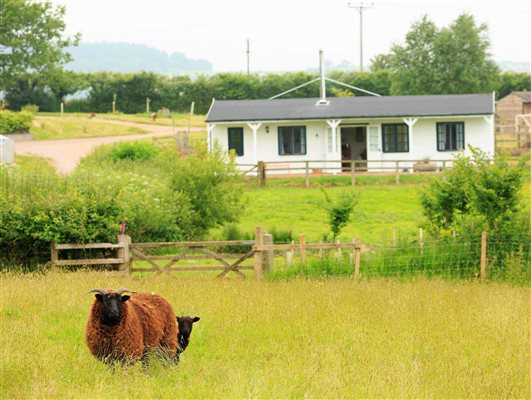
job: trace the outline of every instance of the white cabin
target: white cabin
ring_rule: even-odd
[[[236,151],[236,162],[242,164],[255,164],[259,161],[270,162],[282,162],[288,166],[291,161],[322,160],[324,168],[330,165],[324,161],[353,160],[368,160],[368,171],[378,171],[383,160],[400,160],[402,167],[411,168],[419,160],[451,160],[458,151],[468,152],[468,145],[480,148],[490,154],[494,154],[494,93],[484,94],[392,96],[371,97],[367,96],[322,99],[312,98],[257,100],[231,100],[213,101],[206,118],[209,148],[216,142],[223,148]]]

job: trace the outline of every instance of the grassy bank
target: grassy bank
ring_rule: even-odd
[[[125,126],[97,121],[91,120],[87,118],[82,119],[76,118],[44,118],[34,117],[33,124],[31,131],[35,140],[51,140],[77,138],[82,138],[125,135],[148,133],[146,130],[136,127]]]
[[[190,123],[191,127],[201,127],[205,128],[204,115],[193,115],[190,121],[189,113],[173,113],[168,116],[158,115],[154,122],[151,113],[132,114],[114,113],[98,113],[94,116],[99,119],[104,119],[156,125],[172,126],[174,123],[176,127],[188,127]],[[64,117],[87,118],[89,114],[87,113],[65,113]],[[40,113],[37,115],[60,117],[60,113]]]
[[[0,351],[2,366],[1,394],[3,398],[351,398],[526,398],[530,396],[530,316],[529,289],[503,285],[419,280],[401,283],[391,280],[373,280],[356,284],[349,279],[301,280],[266,282],[159,276],[134,278],[107,273],[86,272],[66,273],[51,272],[45,275],[0,274],[2,287],[1,318],[2,346]],[[177,313],[198,315],[202,318],[193,332],[191,342],[178,367],[167,368],[155,361],[147,373],[142,372],[140,366],[119,370],[114,374],[90,355],[84,343],[85,323],[93,296],[83,293],[100,286],[159,292],[169,299]]]

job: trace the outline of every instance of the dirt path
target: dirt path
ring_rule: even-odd
[[[141,128],[150,133],[142,134],[75,139],[54,140],[42,141],[24,141],[15,143],[15,151],[16,155],[22,155],[37,156],[50,159],[58,172],[63,173],[68,173],[75,169],[81,159],[89,154],[98,146],[104,144],[150,138],[160,136],[167,136],[173,134],[173,128],[170,126],[154,125],[120,121],[112,121],[101,119],[101,121],[129,126],[133,126]],[[200,128],[192,128],[192,131],[202,130]]]

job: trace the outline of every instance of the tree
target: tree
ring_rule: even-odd
[[[523,212],[520,208],[520,193],[523,183],[524,168],[527,158],[522,158],[517,166],[511,166],[505,154],[496,153],[493,162],[487,154],[476,148],[470,147],[471,158],[459,153],[453,161],[453,168],[444,171],[441,177],[433,180],[422,190],[420,199],[424,214],[427,218],[434,233],[441,234],[454,228],[458,233],[463,226],[474,224],[481,229],[488,228],[493,232],[499,232],[504,226],[515,225],[515,216]]]
[[[413,24],[411,29],[406,36],[406,42],[404,46],[394,45],[389,56],[380,56],[379,60],[384,60],[393,73],[391,94],[448,94],[488,92],[495,89],[499,78],[499,69],[491,58],[489,52],[490,42],[487,36],[488,28],[486,24],[476,25],[473,16],[467,14],[463,14],[447,27],[439,29],[424,15],[420,21]]]
[[[78,44],[80,37],[79,33],[72,38],[62,36],[66,26],[64,22],[65,7],[61,6],[54,8],[50,1],[35,2],[28,0],[1,0],[0,5],[0,17],[2,21],[0,25],[0,35],[1,45],[7,48],[7,54],[2,54],[0,66],[1,88],[11,79],[21,73],[30,72],[46,73],[71,59],[68,53],[62,52],[65,47]]]

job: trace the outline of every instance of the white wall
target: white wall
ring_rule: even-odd
[[[322,160],[327,159],[326,132],[329,127],[325,120],[322,121],[302,121],[273,123],[263,122],[257,132],[257,160],[254,159],[252,130],[247,123],[230,124],[226,123],[216,123],[212,131],[213,140],[218,142],[224,150],[228,148],[228,136],[227,127],[244,127],[244,155],[236,159],[236,163],[247,164],[252,164],[256,161],[277,161],[287,164],[294,161],[309,160]],[[465,154],[469,154],[468,145],[480,148],[490,154],[494,154],[494,129],[491,117],[475,116],[473,117],[457,117],[419,118],[413,126],[410,143],[410,152],[403,153],[368,152],[368,160],[451,160],[456,153],[452,151],[437,151],[437,145],[436,122],[464,122]],[[302,126],[306,126],[307,155],[278,155],[278,126]],[[400,117],[396,119],[374,120],[364,120],[363,122],[379,128],[379,148],[382,150],[381,123],[404,123]],[[353,125],[360,121],[344,120],[341,124],[348,125]],[[378,164],[368,164],[375,168]],[[266,127],[269,127],[269,133],[266,133]],[[336,158],[340,159],[340,152]],[[385,163],[386,167],[392,165]]]

